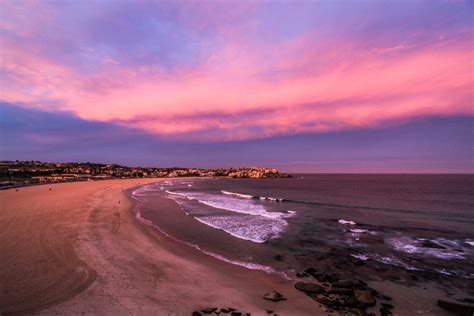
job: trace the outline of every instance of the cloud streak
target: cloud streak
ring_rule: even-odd
[[[275,4],[264,2],[244,4],[226,2],[207,3],[198,6],[190,2],[155,2],[143,1],[133,6],[128,2],[109,8],[107,2],[67,3],[45,2],[41,5],[24,1],[18,7],[3,1],[1,10],[9,16],[1,21],[1,79],[0,100],[39,110],[69,112],[84,120],[112,123],[166,137],[199,141],[240,140],[314,132],[324,132],[382,126],[426,116],[443,116],[472,115],[473,86],[472,77],[472,22],[464,12],[473,5],[460,2],[448,7],[444,2],[422,2],[404,3],[392,11],[375,2],[356,5],[354,15],[346,12],[346,5],[302,1],[296,4]],[[410,14],[414,10],[431,13],[420,16]],[[291,10],[289,17],[282,13]]]

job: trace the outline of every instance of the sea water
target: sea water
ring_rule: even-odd
[[[470,286],[474,277],[474,175],[329,175],[300,174],[288,179],[176,179],[143,186],[131,193],[137,202],[136,209],[140,218],[175,239],[181,241],[221,260],[294,278],[297,271],[313,266],[338,273],[387,277],[401,282],[434,281],[450,286]],[[174,200],[177,207],[172,210],[162,208],[163,198]]]

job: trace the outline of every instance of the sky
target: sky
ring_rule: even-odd
[[[130,1],[111,0],[89,1],[4,1],[0,2],[0,159],[16,159],[58,161],[88,161],[134,165],[212,167],[263,165],[289,172],[474,172],[473,44],[473,1],[438,0],[362,1],[256,1]]]

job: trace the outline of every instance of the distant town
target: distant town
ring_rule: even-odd
[[[72,162],[61,163],[57,162],[23,161],[0,161],[0,189],[4,189],[39,184],[76,181],[89,181],[111,179],[142,178],[185,177],[220,177],[243,178],[285,178],[290,176],[285,173],[280,173],[277,169],[256,167],[228,168],[207,169],[197,168],[182,168],[178,167],[170,168],[140,167],[131,167],[114,164],[107,164]]]

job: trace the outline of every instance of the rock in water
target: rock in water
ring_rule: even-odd
[[[441,307],[454,312],[462,316],[470,316],[474,315],[474,307],[473,305],[469,305],[451,302],[446,301],[442,300],[438,300],[438,305]]]
[[[425,240],[423,241],[421,246],[425,248],[431,248],[442,249],[446,249],[446,247],[439,245],[429,240]]]
[[[281,301],[282,300],[286,300],[286,299],[281,293],[274,291],[270,293],[266,293],[263,297],[264,299],[269,300],[275,302]]]
[[[320,294],[326,292],[324,288],[323,287],[319,285],[314,283],[298,282],[294,284],[295,288],[301,291],[308,293]]]
[[[362,304],[370,306],[375,305],[375,300],[369,290],[354,290],[354,295],[358,302]]]

